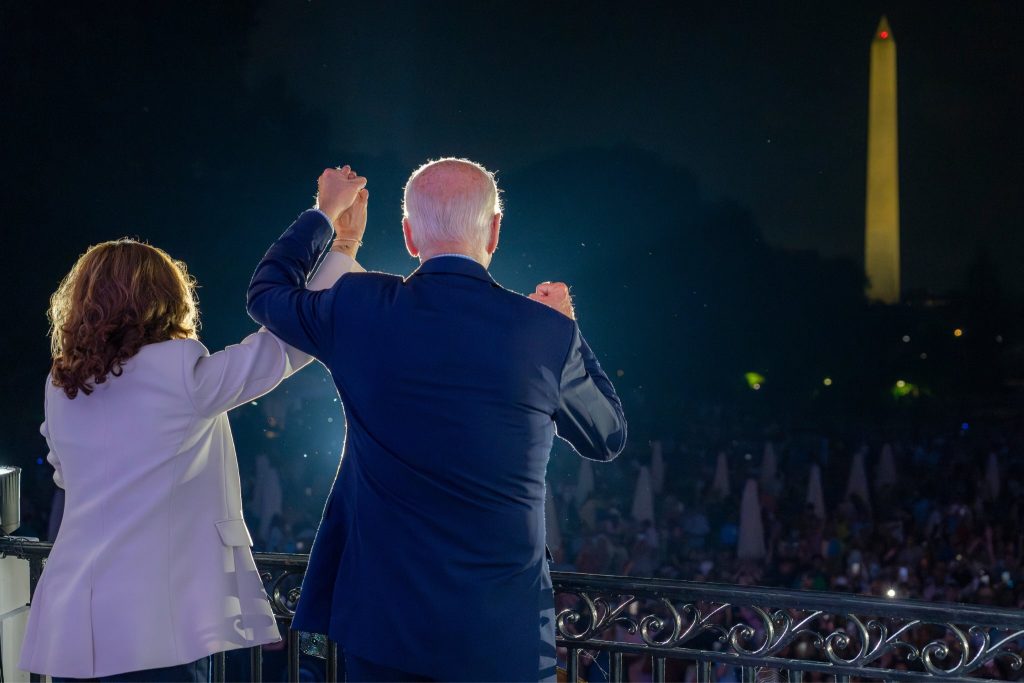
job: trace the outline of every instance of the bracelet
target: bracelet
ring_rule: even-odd
[[[357,239],[353,238],[336,238],[332,241],[337,242],[341,241],[350,242],[354,242],[356,246],[362,246],[363,242]]]

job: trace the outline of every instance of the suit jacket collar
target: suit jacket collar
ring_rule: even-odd
[[[407,279],[418,276],[436,274],[454,274],[474,278],[495,286],[499,286],[490,275],[487,269],[476,261],[456,256],[438,256],[429,259],[420,265]]]

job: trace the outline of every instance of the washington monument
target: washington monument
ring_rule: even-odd
[[[865,228],[865,266],[868,283],[867,294],[870,300],[891,304],[899,303],[900,297],[900,239],[898,170],[897,101],[896,44],[886,17],[882,16],[871,45]]]

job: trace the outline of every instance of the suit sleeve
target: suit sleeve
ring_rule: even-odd
[[[312,361],[311,356],[285,343],[264,329],[246,337],[240,344],[230,346],[212,355],[198,342],[186,345],[185,352],[186,383],[195,409],[200,414],[213,415],[226,411],[269,392],[283,380]],[[329,253],[309,285],[310,290],[331,287],[345,273],[363,270],[357,262],[345,255]]]
[[[580,333],[578,326],[574,324],[572,341],[563,369],[561,379],[559,405],[554,418],[558,435],[570,443],[582,457],[605,461],[613,459],[624,449],[626,438],[626,423],[621,402],[607,376],[587,343]]]
[[[306,291],[306,280],[318,258],[330,243],[334,230],[320,212],[311,210],[303,213],[269,249],[255,271],[248,290],[247,308],[251,317],[288,344],[321,360],[325,350],[331,347],[333,333],[331,312],[337,287],[314,292]]]

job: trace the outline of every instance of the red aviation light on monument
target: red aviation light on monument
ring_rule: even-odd
[[[876,40],[888,40],[892,38],[891,28],[888,22],[887,17],[883,15],[878,23],[876,30]]]

